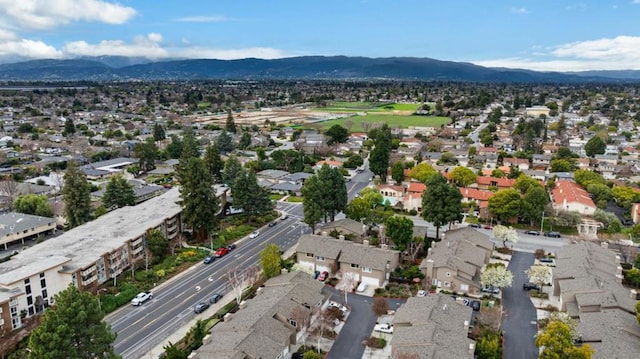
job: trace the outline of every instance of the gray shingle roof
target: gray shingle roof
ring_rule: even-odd
[[[601,342],[592,342],[588,343],[595,351],[592,359],[635,359],[639,357],[640,349],[640,330],[634,316],[621,310],[614,309],[596,312],[581,313],[577,327],[577,331],[585,341],[592,341],[601,340]]]
[[[296,252],[311,253],[317,256],[322,256],[328,259],[337,259],[342,249],[346,243],[345,241],[336,239],[329,237],[305,234],[299,238]]]
[[[33,215],[15,212],[6,213],[0,214],[0,237],[4,237],[8,234],[21,232],[47,224],[51,224],[55,225],[55,221],[53,218],[37,216]]]

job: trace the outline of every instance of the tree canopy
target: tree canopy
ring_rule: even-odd
[[[423,162],[413,167],[409,172],[409,177],[418,181],[425,183],[434,175],[438,173],[429,163]]]
[[[458,166],[451,171],[450,176],[452,181],[458,186],[462,187],[466,187],[476,182],[476,175],[471,169],[462,166]]]
[[[191,157],[187,162],[180,180],[181,185],[180,189],[181,203],[185,220],[189,226],[193,229],[196,239],[201,241],[205,240],[215,226],[217,217],[216,216],[219,210],[219,202],[216,196],[212,178],[202,159],[195,157]]]
[[[63,198],[65,205],[64,213],[68,228],[74,228],[91,220],[91,215],[92,211],[90,203],[90,186],[84,173],[78,167],[75,162],[71,161],[67,167],[64,177]]]
[[[252,219],[255,216],[265,213],[271,209],[271,200],[268,191],[259,185],[255,173],[249,170],[242,170],[237,176],[231,188],[233,199],[233,206],[236,208],[241,208],[248,219],[250,223]]]
[[[491,286],[500,288],[511,287],[513,280],[513,273],[507,269],[505,265],[501,263],[496,263],[487,265],[480,275],[480,282],[485,286]]]
[[[520,213],[521,201],[520,193],[515,189],[510,188],[508,189],[504,189],[497,192],[488,200],[488,206],[490,211],[499,221],[508,222]]]
[[[280,274],[281,270],[281,254],[280,249],[277,245],[273,244],[267,244],[264,249],[260,253],[260,262],[263,272],[267,278],[271,278],[276,276]]]
[[[133,150],[135,158],[138,158],[140,167],[143,171],[147,172],[155,169],[155,162],[158,158],[158,149],[155,143],[153,138],[149,137],[143,142],[139,143],[135,145]]]
[[[22,213],[46,217],[52,217],[53,215],[51,206],[46,195],[26,194],[17,197],[14,203],[14,207],[17,212]]]
[[[439,174],[435,174],[428,179],[426,183],[427,189],[423,192],[422,201],[422,217],[427,221],[432,223],[436,228],[436,240],[439,240],[439,233],[440,227],[457,220],[462,220],[462,206],[461,204],[462,196],[459,190],[456,186],[448,184],[446,178]]]
[[[116,336],[103,320],[104,315],[96,298],[90,292],[81,292],[74,286],[70,286],[54,296],[55,305],[44,312],[41,324],[33,330],[29,338],[29,358],[38,359],[55,359],[78,358],[93,359],[97,358],[110,359],[120,358],[114,352],[113,346]]]
[[[327,144],[330,145],[337,143],[343,143],[347,141],[349,137],[349,131],[345,128],[339,125],[340,124],[335,124],[328,129],[324,134],[329,137]]]
[[[604,154],[606,149],[606,143],[598,136],[594,136],[587,142],[584,148],[585,150],[586,155],[590,157],[593,157],[597,154]]]
[[[389,162],[391,147],[391,132],[387,124],[384,124],[381,128],[377,128],[371,131],[369,137],[374,140],[374,147],[369,156],[369,163],[371,171],[376,175],[378,175],[382,181],[386,183],[387,174],[387,170],[389,166]]]
[[[135,194],[132,185],[121,175],[112,176],[107,183],[103,198],[103,204],[108,209],[119,208],[126,206],[131,206],[135,204]]]
[[[413,230],[414,224],[412,220],[406,217],[402,216],[393,216],[386,219],[385,226],[385,233],[387,237],[391,239],[396,246],[396,249],[401,252],[405,251],[408,245],[413,239]]]
[[[560,359],[564,358],[571,359],[590,359],[594,352],[590,345],[584,343],[578,348],[573,341],[573,335],[569,326],[561,321],[550,321],[547,325],[544,331],[541,332],[536,336],[535,345],[544,349],[538,358],[545,359]]]

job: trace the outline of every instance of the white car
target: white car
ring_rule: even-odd
[[[358,293],[362,293],[362,292],[366,291],[366,290],[368,286],[366,283],[362,282],[358,285],[358,286],[356,290]]]
[[[259,231],[255,231],[251,233],[249,237],[252,239],[253,239],[259,236],[260,232]]]
[[[391,334],[393,334],[393,325],[391,324],[386,323],[382,323],[380,324],[376,324],[374,328],[374,331]]]
[[[418,290],[417,295],[415,296],[420,297],[425,297],[427,294],[425,290]]]
[[[347,308],[343,305],[339,303],[332,301],[328,304],[328,306],[329,308],[334,307],[338,308],[339,310],[343,312],[343,314],[347,312]]]
[[[132,299],[131,304],[134,306],[139,306],[141,305],[148,300],[152,299],[153,297],[152,293],[149,291],[145,292],[142,292],[137,295]]]

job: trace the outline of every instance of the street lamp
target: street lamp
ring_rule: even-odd
[[[96,295],[98,300],[99,306],[99,310],[102,311],[101,306],[101,301],[100,297],[101,297],[100,293],[103,292],[108,292],[106,291],[108,290],[103,288],[98,290]]]

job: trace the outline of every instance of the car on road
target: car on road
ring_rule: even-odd
[[[468,227],[475,228],[481,228],[481,225],[476,223],[471,223],[473,224],[469,224]]]
[[[194,312],[197,314],[204,312],[205,310],[209,308],[209,304],[205,302],[201,302],[197,304],[196,304],[194,308]]]
[[[493,229],[492,226],[488,225],[485,225],[483,228],[487,230],[491,230]]]
[[[343,314],[347,312],[348,308],[343,305],[334,301],[332,301],[328,304],[328,308],[330,308],[334,307],[339,309]]]
[[[481,302],[477,300],[472,300],[470,303],[471,308],[472,306],[473,311],[480,311],[481,306]]]
[[[384,323],[379,323],[381,324],[376,324],[374,327],[374,331],[391,334],[393,334],[393,326],[392,324]]]
[[[273,227],[278,223],[275,221],[273,221],[269,223],[268,226],[269,227]]]
[[[249,238],[253,239],[258,237],[260,233],[259,231],[255,231],[251,233],[249,237]]]
[[[537,236],[540,235],[540,232],[535,230],[530,230],[523,232],[528,235],[533,235]]]
[[[485,285],[481,289],[482,292],[495,294],[499,294],[500,291],[498,287]]]
[[[213,262],[214,262],[215,258],[214,256],[207,256],[203,261],[204,264],[209,264]]]
[[[281,220],[285,220],[288,219],[288,215],[286,214],[285,214],[281,216]]]
[[[223,295],[219,293],[215,293],[209,298],[210,303],[214,304],[218,302],[221,298],[222,300]]]
[[[527,282],[523,284],[523,290],[535,290],[540,291],[541,289],[540,285],[534,283],[528,282]]]
[[[561,237],[561,234],[559,232],[553,231],[549,231],[544,233],[544,236],[548,237],[559,238]]]
[[[237,248],[236,244],[231,244],[227,246],[227,248],[230,252],[231,251]]]
[[[318,280],[322,282],[323,282],[327,279],[329,275],[328,271],[324,271],[318,276]]]
[[[137,295],[131,300],[131,304],[134,306],[139,306],[141,305],[148,300],[152,299],[153,297],[152,293],[149,291],[145,292],[142,292]]]
[[[219,247],[214,254],[215,257],[218,258],[222,257],[229,253],[229,249],[226,247]]]

